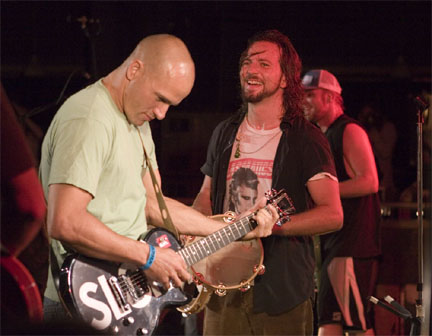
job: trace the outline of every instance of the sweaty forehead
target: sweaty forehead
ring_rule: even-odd
[[[266,57],[279,58],[280,55],[280,51],[279,46],[272,42],[264,41],[260,41],[253,43],[249,48],[246,55],[249,58],[257,55],[259,56]]]

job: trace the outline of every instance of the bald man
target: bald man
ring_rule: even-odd
[[[91,257],[117,262],[127,262],[137,266],[152,265],[144,271],[149,279],[158,281],[168,288],[170,283],[179,286],[190,277],[183,258],[172,250],[156,247],[154,261],[150,256],[150,246],[136,240],[147,228],[147,221],[156,226],[164,226],[143,150],[144,146],[160,186],[160,180],[149,122],[154,119],[164,119],[170,105],[178,105],[190,92],[193,86],[195,75],[194,63],[185,44],[176,37],[164,34],[150,36],[142,40],[131,54],[119,67],[103,78],[72,96],[63,104],[55,116],[48,130],[43,143],[40,176],[48,206],[47,217],[47,226],[58,261],[60,265],[69,251],[73,250]],[[219,229],[223,225],[172,199],[165,198],[175,225],[180,233],[205,236]],[[256,216],[259,225],[247,238],[268,236],[277,217],[275,209],[270,206],[270,212],[261,209]],[[45,293],[45,314],[48,319],[57,318],[59,300],[51,275]],[[264,199],[259,206],[266,204]]]

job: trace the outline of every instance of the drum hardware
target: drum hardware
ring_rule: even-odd
[[[265,265],[261,264],[262,265],[255,265],[254,268],[254,273],[257,273],[259,275],[263,275],[265,272]]]
[[[216,294],[221,297],[226,295],[227,291],[225,285],[222,284],[221,283],[215,291],[214,290],[215,294]]]
[[[245,292],[251,288],[251,287],[250,283],[246,280],[245,280],[240,283],[240,288],[238,289],[242,292]]]
[[[195,275],[193,277],[193,282],[197,285],[201,285],[203,284],[203,280],[204,278],[203,274],[199,273],[195,273]]]
[[[195,314],[198,313],[204,309],[210,299],[212,292],[209,288],[204,285],[202,285],[202,287],[197,298],[193,299],[190,303],[187,304],[177,308],[177,310],[181,312],[184,317],[186,317],[191,314]]]

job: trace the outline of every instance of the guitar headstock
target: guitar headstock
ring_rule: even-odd
[[[274,189],[273,189],[266,192],[265,195],[267,199],[267,204],[273,205],[276,209],[278,213],[280,219],[276,223],[276,225],[280,226],[284,223],[291,220],[290,219],[289,215],[295,213],[296,210],[290,197],[289,197],[284,189],[282,189],[278,192]]]

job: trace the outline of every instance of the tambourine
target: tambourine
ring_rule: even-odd
[[[189,304],[176,308],[180,311],[187,314],[197,313],[203,309],[210,299],[213,293],[220,296],[225,296],[228,290],[234,290],[247,291],[251,287],[256,276],[264,273],[265,269],[263,262],[264,255],[262,243],[260,239],[254,239],[246,241],[236,241],[224,247],[206,258],[191,266],[191,270],[193,274],[193,280],[197,287],[198,294]],[[235,221],[235,215],[232,211],[221,215],[212,216],[211,219],[222,220],[229,224]],[[203,237],[183,236],[185,246],[202,238]]]

